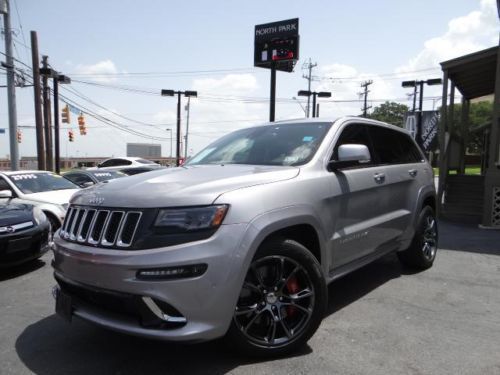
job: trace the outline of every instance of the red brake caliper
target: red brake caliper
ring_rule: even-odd
[[[286,288],[289,294],[293,294],[297,293],[300,289],[297,278],[294,276],[287,281]],[[292,306],[286,306],[287,316],[292,317],[294,316],[296,312],[296,308]]]

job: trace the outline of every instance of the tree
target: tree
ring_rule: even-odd
[[[484,136],[484,129],[477,131],[473,131],[479,128],[486,124],[491,124],[492,120],[493,106],[493,102],[489,101],[480,101],[482,102],[471,103],[469,109],[468,130],[467,143],[466,148],[468,153],[473,154],[479,154],[483,150]],[[454,118],[453,133],[461,135],[461,117],[462,105],[457,103],[454,107]]]
[[[404,118],[405,114],[409,111],[409,107],[403,104],[398,104],[400,103],[386,101],[386,102],[374,108],[373,112],[368,115],[368,118],[384,122],[401,127],[404,127]]]

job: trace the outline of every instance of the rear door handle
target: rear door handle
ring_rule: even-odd
[[[416,169],[412,169],[408,171],[408,172],[411,177],[415,177],[417,175],[418,171]]]
[[[378,173],[374,174],[374,180],[378,183],[383,183],[385,180],[385,174],[383,173]]]

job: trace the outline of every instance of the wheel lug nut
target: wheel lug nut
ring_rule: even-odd
[[[267,294],[267,290],[263,290],[263,293],[266,294]]]
[[[274,287],[274,291],[277,291],[279,289],[276,287]]]

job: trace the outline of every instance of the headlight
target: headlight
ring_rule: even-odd
[[[34,206],[36,207],[33,207],[33,217],[35,222],[39,225],[47,220],[47,218],[43,211],[38,207]]]
[[[61,205],[65,211],[66,209],[67,211],[69,204],[69,203],[65,203]]]
[[[155,221],[155,227],[161,228],[168,233],[178,233],[192,231],[211,229],[215,229],[220,226],[228,209],[228,205],[216,205],[212,206],[179,208],[166,209],[162,209],[161,208]]]

